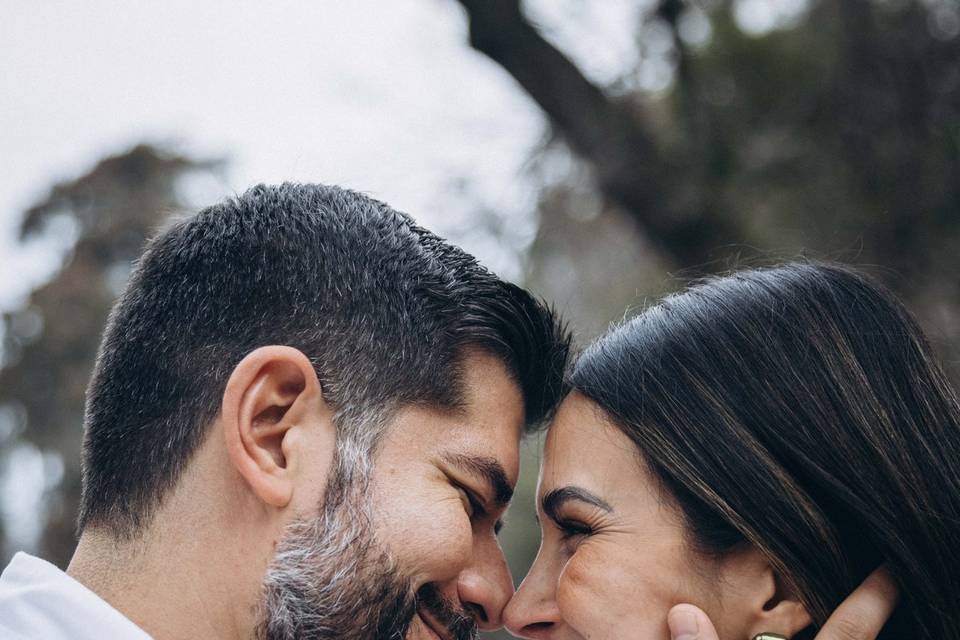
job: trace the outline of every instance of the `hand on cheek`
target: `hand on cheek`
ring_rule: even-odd
[[[815,640],[876,640],[899,601],[899,591],[887,568],[882,566],[869,575],[864,581],[837,609],[830,617],[817,635]],[[720,640],[717,632],[705,613],[693,605],[682,604],[672,607],[667,616],[672,640]]]
[[[671,635],[671,640],[719,640],[718,635],[709,618],[703,611],[693,605],[681,604],[673,607],[668,614],[668,623]]]

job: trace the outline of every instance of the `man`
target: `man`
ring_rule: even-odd
[[[291,185],[257,188],[174,225],[151,241],[111,315],[88,393],[79,544],[66,574],[40,560],[19,553],[0,578],[0,638],[223,638],[466,639],[501,626],[501,611],[514,590],[495,535],[519,473],[518,446],[522,431],[546,418],[558,400],[570,339],[551,312],[523,291],[494,277],[470,257],[379,202],[333,186]],[[709,623],[691,608],[670,619],[679,634],[710,632]]]
[[[519,441],[525,428],[540,422],[558,400],[569,338],[550,311],[521,289],[498,279],[467,255],[377,201],[333,186],[288,185],[257,188],[172,226],[150,242],[108,324],[87,397],[80,540],[66,576],[44,562],[20,554],[5,572],[0,593],[0,637],[85,638],[472,638],[476,629],[495,629],[514,587],[495,535],[519,472]]]

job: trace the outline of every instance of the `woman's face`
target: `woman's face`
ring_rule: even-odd
[[[537,510],[542,529],[542,543],[536,561],[504,613],[508,630],[526,638],[577,639],[669,638],[666,615],[671,607],[684,601],[698,605],[710,615],[722,637],[747,638],[748,628],[727,621],[737,619],[739,611],[731,611],[721,599],[717,581],[729,578],[729,571],[753,570],[748,567],[737,567],[750,559],[711,560],[690,550],[680,515],[643,466],[634,444],[604,417],[593,402],[574,392],[564,401],[547,436],[538,489]],[[724,583],[723,591],[738,585]]]

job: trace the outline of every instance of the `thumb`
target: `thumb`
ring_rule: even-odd
[[[671,640],[719,640],[717,632],[706,614],[698,608],[689,604],[680,604],[673,607],[668,614],[668,623],[671,635]]]

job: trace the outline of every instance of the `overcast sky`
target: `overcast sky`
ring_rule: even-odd
[[[508,277],[518,277],[518,255],[536,230],[530,215],[534,193],[522,169],[545,130],[543,115],[503,70],[468,46],[466,17],[455,0],[271,0],[166,0],[162,3],[107,0],[14,2],[1,0],[4,18],[0,23],[0,310],[21,305],[30,289],[54,273],[58,249],[48,244],[18,245],[14,234],[24,208],[40,200],[56,180],[76,178],[105,155],[121,152],[144,140],[201,156],[225,156],[231,161],[223,182],[195,192],[197,206],[260,182],[291,180],[331,182],[362,190],[414,215],[426,225],[452,237]],[[638,17],[654,0],[525,0],[524,9],[537,26],[599,84],[654,89],[664,86],[670,70],[655,60],[637,65]],[[738,0],[736,18],[746,30],[761,33],[802,13],[807,0]],[[469,233],[471,215],[482,207],[510,219],[513,247],[499,247],[484,233]],[[709,37],[709,27],[703,18],[682,24],[694,43]],[[656,58],[657,30],[639,34]]]
[[[492,245],[483,235],[462,234],[472,212],[482,206],[512,217],[518,243],[528,242],[536,228],[528,215],[533,194],[523,178],[522,166],[544,134],[543,116],[502,69],[468,47],[465,15],[454,0],[404,0],[328,1],[170,0],[160,3],[89,0],[82,2],[5,2],[0,40],[0,309],[21,305],[26,294],[56,268],[50,245],[19,246],[14,235],[23,209],[42,198],[55,180],[79,177],[104,155],[119,152],[142,140],[170,144],[185,152],[230,158],[230,168],[223,183],[196,194],[201,202],[257,183],[294,180],[336,183],[363,190],[411,213],[428,226],[451,234],[509,277],[516,277],[516,255]],[[603,11],[579,0],[540,0],[528,3],[531,14],[551,36],[567,43],[591,76],[606,82],[632,49],[630,19],[642,4],[632,0],[605,0]]]
[[[465,20],[455,2],[438,0],[395,0],[376,2],[200,2],[126,3],[84,0],[76,2],[10,3],[6,5],[0,59],[0,122],[4,122],[0,161],[0,260],[4,272],[0,290],[0,306],[10,306],[49,271],[47,246],[25,251],[12,243],[22,209],[41,198],[55,179],[77,177],[105,154],[118,152],[141,140],[168,143],[191,153],[227,156],[232,161],[222,191],[239,191],[256,182],[291,180],[334,182],[364,190],[436,226],[449,226],[478,203],[447,197],[462,180],[491,207],[517,207],[520,196],[512,179],[542,131],[541,116],[503,73],[465,45]]]

